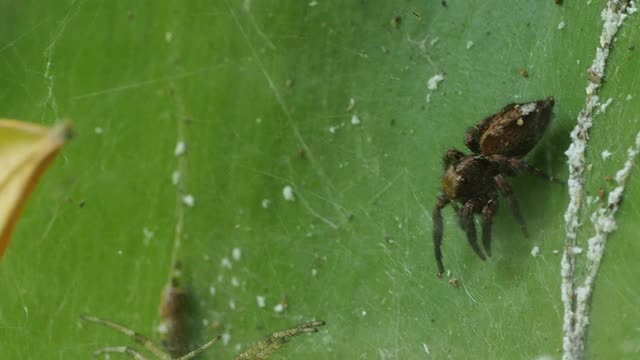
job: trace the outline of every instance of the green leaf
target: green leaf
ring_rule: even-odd
[[[506,104],[555,96],[555,120],[527,160],[548,172],[566,179],[565,151],[570,143],[569,134],[585,101],[586,70],[592,62],[602,26],[600,15],[605,2],[509,1],[390,2],[386,1],[244,1],[67,2],[27,3],[1,1],[0,64],[2,117],[29,119],[49,125],[62,116],[73,119],[78,133],[33,194],[0,267],[0,358],[86,358],[99,347],[133,343],[111,330],[80,323],[79,314],[87,312],[122,323],[156,339],[161,292],[171,271],[173,254],[184,266],[183,278],[192,303],[193,346],[222,333],[230,335],[228,344],[217,344],[201,358],[230,359],[243,347],[269,333],[315,318],[328,321],[318,334],[295,339],[272,357],[316,359],[533,358],[543,355],[561,357],[563,308],[560,296],[560,260],[564,245],[564,212],[568,202],[567,188],[529,177],[511,179],[532,236],[525,240],[504,204],[494,222],[493,257],[484,263],[472,252],[450,209],[445,209],[444,257],[458,288],[437,277],[431,241],[431,213],[440,185],[442,155],[450,146],[464,150],[463,131]],[[597,283],[588,346],[592,357],[632,358],[637,353],[638,271],[636,264],[638,179],[633,173]],[[609,188],[603,177],[620,169],[640,127],[637,61],[638,18],[635,14],[623,25],[613,48],[600,98],[614,98],[606,112],[597,116],[588,150],[587,190],[591,196]],[[584,211],[580,241],[591,236],[590,208]],[[429,91],[427,81],[439,73],[445,76],[435,89]],[[186,155],[177,158],[174,153],[178,141],[186,142]],[[281,192],[291,185],[296,201],[286,201]],[[193,207],[184,206],[181,198],[189,193],[196,199]],[[180,168],[181,186],[172,185],[172,173]],[[182,226],[181,244],[174,253],[177,226]],[[614,154],[606,161],[599,155],[606,149]],[[258,307],[257,296],[265,296],[266,307]],[[532,247],[539,246],[542,255],[531,257]],[[284,313],[273,310],[287,299]]]

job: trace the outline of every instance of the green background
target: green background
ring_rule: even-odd
[[[201,358],[231,359],[241,347],[268,333],[314,318],[328,321],[319,334],[294,340],[272,358],[335,359],[513,358],[560,357],[562,318],[559,263],[564,241],[563,215],[568,200],[566,188],[531,177],[511,179],[532,236],[526,240],[504,206],[494,222],[493,258],[483,264],[470,249],[449,208],[445,210],[444,264],[461,285],[456,289],[437,277],[431,242],[431,214],[442,174],[441,155],[450,147],[462,148],[465,129],[508,103],[556,96],[555,120],[528,161],[556,176],[567,178],[564,152],[570,143],[568,135],[585,100],[586,70],[592,62],[602,26],[600,14],[605,2],[508,1],[409,1],[300,1],[0,1],[0,116],[50,124],[66,116],[75,122],[77,137],[64,149],[31,198],[0,267],[0,359],[83,359],[102,346],[132,344],[111,330],[81,323],[78,315],[87,312],[124,323],[158,340],[158,307],[170,268],[176,226],[184,210],[184,238],[179,252],[191,301],[194,345],[223,332],[231,336],[228,345],[217,344]],[[640,353],[639,308],[638,177],[632,176],[618,217],[620,228],[610,239],[593,302],[594,310],[588,344],[591,357],[634,358]],[[638,52],[639,20],[636,14],[623,25],[612,52],[601,97],[615,99],[604,114],[597,116],[589,145],[586,191],[592,195],[611,186],[603,179],[620,168],[640,126]],[[179,165],[173,151],[179,138],[185,139],[189,151],[182,161],[184,192],[195,196],[194,208],[175,206],[181,194],[171,182],[171,174]],[[583,210],[582,242],[593,233],[587,219],[597,204]],[[427,79],[442,72],[446,78],[434,91],[427,90]],[[297,201],[284,201],[282,188],[292,185]],[[287,298],[288,310],[277,314],[272,307]],[[267,307],[257,307],[257,295],[266,296]],[[242,249],[240,261],[232,259],[232,248]],[[599,153],[609,149],[614,155],[604,162]],[[533,245],[541,247],[541,256],[530,256]],[[263,198],[272,200],[269,209],[262,208]],[[224,258],[231,259],[231,269],[221,265]],[[354,113],[362,123],[350,124]],[[347,112],[351,97],[356,105]]]

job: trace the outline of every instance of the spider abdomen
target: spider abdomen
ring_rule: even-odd
[[[511,157],[521,158],[531,151],[542,137],[546,129],[550,122],[554,101],[553,96],[549,98],[532,102],[520,104],[514,104],[507,107],[491,117],[486,128],[481,129],[479,142],[480,150],[483,155],[488,156],[496,154]]]

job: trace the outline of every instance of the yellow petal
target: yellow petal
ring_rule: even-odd
[[[12,231],[20,215],[25,202],[32,191],[41,175],[51,162],[61,147],[70,138],[72,131],[70,123],[62,123],[50,128],[14,120],[0,119],[0,260],[9,242]]]

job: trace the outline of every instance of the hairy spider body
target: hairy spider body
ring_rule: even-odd
[[[456,214],[460,226],[465,232],[469,244],[480,259],[484,260],[491,255],[491,233],[492,219],[498,209],[498,194],[502,195],[506,200],[525,237],[529,236],[516,199],[506,177],[513,176],[526,172],[556,182],[563,183],[521,160],[540,140],[551,119],[554,98],[550,97],[543,100],[519,104],[509,104],[495,114],[484,119],[465,133],[465,144],[474,154],[466,155],[457,149],[449,149],[444,157],[445,172],[441,180],[442,193],[438,196],[433,214],[433,232],[434,252],[437,263],[439,278],[444,272],[441,248],[443,225],[441,211],[446,205],[451,204]],[[483,249],[478,244],[474,218],[476,214],[481,216],[482,236]]]
[[[460,158],[453,159],[442,177],[442,191],[452,200],[457,200],[463,203],[473,198],[484,198],[488,196],[491,189],[495,187],[493,177],[499,174],[499,171],[491,165],[487,159],[481,157],[467,156],[463,156]]]
[[[500,155],[508,157],[522,158],[533,149],[542,137],[550,122],[554,103],[553,96],[546,99],[527,103],[517,104],[513,103],[504,107],[495,114],[488,117],[479,122],[475,127],[468,129],[465,135],[465,145],[475,154],[481,154],[486,156],[495,155]]]

